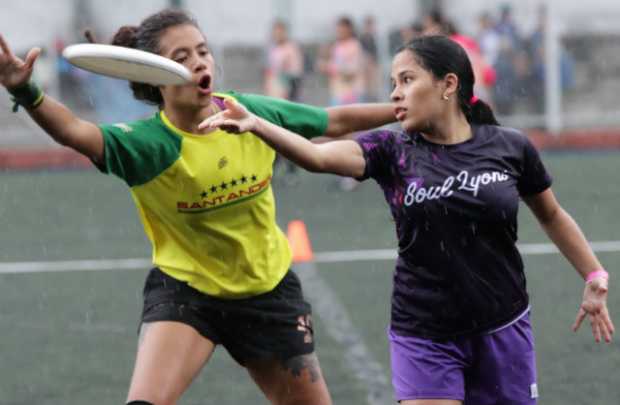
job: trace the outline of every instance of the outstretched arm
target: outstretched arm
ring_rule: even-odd
[[[394,107],[389,103],[369,103],[365,104],[353,104],[327,108],[329,120],[327,129],[324,135],[331,137],[337,137],[354,132],[376,128],[396,121],[394,111]]]
[[[589,280],[585,286],[582,303],[573,326],[575,332],[587,315],[590,320],[595,341],[600,342],[602,335],[606,341],[610,342],[614,331],[614,327],[607,308],[608,279],[604,272],[593,273],[603,268],[592,250],[580,228],[574,220],[558,203],[550,188],[541,193],[523,198],[537,218],[542,227],[561,252],[585,280]]]
[[[24,61],[14,54],[4,39],[0,34],[0,84],[9,91],[27,111],[34,121],[52,137],[56,142],[74,149],[96,162],[102,161],[104,152],[103,137],[99,128],[94,124],[80,119],[63,105],[48,96],[44,96],[36,87],[32,87],[29,83],[35,62],[40,53],[40,48],[31,49]]]
[[[320,144],[315,144],[298,135],[250,113],[245,107],[231,99],[225,99],[227,109],[208,118],[199,125],[199,129],[212,129],[218,127],[228,132],[237,133],[252,132],[288,159],[310,171],[330,173],[353,177],[362,177],[366,165],[361,147],[354,140],[347,140],[337,141]]]

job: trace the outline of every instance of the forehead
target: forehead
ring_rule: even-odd
[[[395,55],[392,64],[392,75],[396,76],[405,71],[414,71],[418,72],[424,70],[417,60],[412,52],[408,50],[405,50]]]
[[[188,48],[193,49],[202,43],[206,43],[206,39],[201,31],[196,27],[190,24],[181,25],[172,27],[165,30],[160,37],[159,44],[161,55],[169,54],[180,48]]]

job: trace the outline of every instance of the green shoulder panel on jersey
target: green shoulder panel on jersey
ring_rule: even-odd
[[[97,167],[104,173],[113,173],[122,179],[131,187],[144,184],[156,177],[169,167],[179,158],[181,147],[182,138],[167,130],[159,118],[159,114],[155,114],[152,118],[126,123],[99,126],[103,134],[105,147],[104,162]]]
[[[291,102],[286,100],[270,97],[252,94],[236,93],[238,92],[231,91],[220,94],[224,96],[231,96],[253,113],[275,124],[308,138],[322,135],[326,132],[328,124],[328,115],[325,109],[313,106]]]

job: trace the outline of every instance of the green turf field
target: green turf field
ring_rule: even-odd
[[[144,269],[134,270],[81,271],[22,274],[0,274],[0,405],[39,405],[124,404],[134,355]],[[150,254],[128,192],[119,180],[93,172],[0,173],[0,262],[47,261],[94,259],[146,258]],[[587,324],[577,335],[569,331],[582,293],[582,283],[562,257],[551,254],[525,256],[537,346],[541,405],[617,405],[620,392],[617,373],[620,368],[620,342],[595,346]],[[352,343],[334,333],[328,314],[317,310],[315,317],[318,354],[336,405],[368,404],[368,382],[359,376],[365,360],[378,363],[371,376],[376,381],[389,381],[389,366],[385,331],[388,321],[392,261],[317,263],[314,278],[329,287],[350,321],[345,331],[361,338]],[[351,194],[338,191],[335,177],[305,174],[297,187],[275,186],[281,226],[298,217],[306,222],[315,252],[390,248],[396,245],[390,215],[377,186],[369,181]],[[620,240],[618,209],[620,201],[620,155],[612,153],[550,154],[543,156],[556,181],[554,188],[563,206],[577,219],[591,241]],[[180,404],[212,404],[267,403],[242,368],[237,367],[220,348]],[[524,209],[519,231],[521,243],[542,243],[548,240]],[[620,326],[620,296],[614,276],[609,304],[616,324]],[[615,274],[620,267],[620,251],[598,254],[610,272]],[[352,359],[352,344],[368,349],[362,358]],[[321,299],[322,289],[313,287],[312,300]],[[392,395],[387,383],[384,395]]]

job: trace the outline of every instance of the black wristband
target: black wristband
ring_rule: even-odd
[[[8,90],[12,97],[13,102],[15,103],[13,109],[14,113],[18,110],[18,106],[20,105],[28,109],[33,109],[39,106],[42,102],[44,98],[44,94],[42,90],[36,83],[29,81],[29,82],[21,86],[14,88]]]

